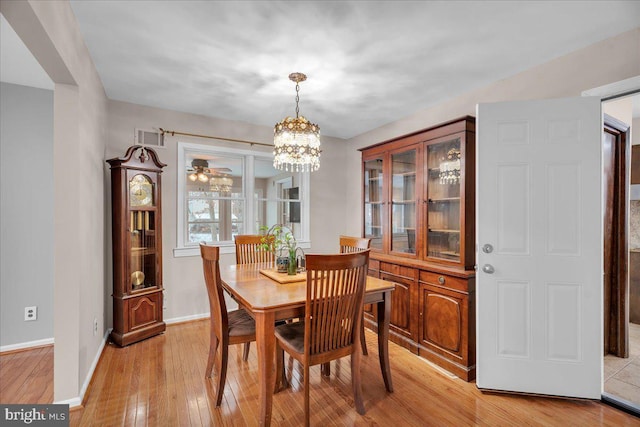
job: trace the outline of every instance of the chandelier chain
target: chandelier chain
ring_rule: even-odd
[[[300,117],[299,116],[299,84],[300,83],[296,82],[296,118]]]

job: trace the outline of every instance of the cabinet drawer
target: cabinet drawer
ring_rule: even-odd
[[[421,270],[419,276],[419,282],[431,285],[451,289],[462,292],[467,293],[469,292],[469,281],[466,279],[459,278],[442,274],[435,273]]]
[[[381,273],[387,273],[394,276],[399,280],[404,279],[412,281],[412,282],[416,280],[416,269],[410,267],[406,267],[401,265],[388,263],[384,262],[380,262],[380,269]]]

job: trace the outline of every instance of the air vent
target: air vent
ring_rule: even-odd
[[[157,131],[151,130],[140,129],[136,129],[135,133],[136,139],[135,143],[140,145],[158,148],[164,148],[164,135]]]

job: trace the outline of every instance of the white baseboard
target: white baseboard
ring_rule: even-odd
[[[211,317],[209,313],[203,313],[199,314],[187,316],[179,317],[164,320],[166,324],[173,324],[185,322],[189,321],[202,319]]]
[[[27,342],[15,344],[10,345],[0,346],[0,353],[5,352],[30,348],[54,344],[54,337],[44,339]]]
[[[66,404],[71,408],[78,407],[82,405],[82,399],[79,397],[75,397],[75,398],[52,402],[55,404]]]

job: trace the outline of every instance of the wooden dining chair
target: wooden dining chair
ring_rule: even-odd
[[[339,237],[340,253],[347,253],[360,251],[365,250],[370,248],[371,238],[366,238],[347,236],[341,235]]]
[[[258,235],[235,235],[236,259],[236,264],[260,263],[265,262],[274,262],[274,251],[265,249],[261,246],[266,242],[273,244],[274,236]]]
[[[365,411],[362,398],[360,364],[360,328],[369,254],[369,250],[344,254],[320,255],[306,255],[307,286],[304,321],[280,325],[275,328],[278,386],[285,386],[287,381],[284,371],[284,350],[303,365],[305,425],[309,426],[309,370],[311,366],[322,364],[351,355],[352,388],[357,412],[362,415]]]
[[[339,238],[340,253],[348,253],[360,251],[365,250],[370,248],[371,239],[369,238],[354,237],[341,235]],[[366,339],[364,331],[364,317],[362,323],[361,339],[361,343],[362,351],[364,355],[368,355],[368,352],[366,343]],[[327,365],[324,371],[325,375],[329,375],[329,369]]]
[[[265,242],[269,242],[270,248],[273,244],[274,236],[260,235],[236,235],[234,241],[235,241],[236,257],[236,264],[267,263],[272,263],[275,261],[274,250],[268,250],[263,247]],[[243,359],[247,360],[250,349],[250,344],[248,341],[244,346]]]
[[[210,321],[210,345],[207,366],[205,372],[205,377],[212,377],[214,362],[217,366],[218,382],[216,393],[216,407],[220,406],[226,379],[228,359],[228,349],[229,345],[248,343],[255,340],[255,323],[253,318],[243,309],[227,312],[220,276],[219,259],[219,247],[200,244],[201,255],[203,262],[203,270],[209,299],[211,316]],[[248,354],[244,353],[243,360],[247,360]]]

